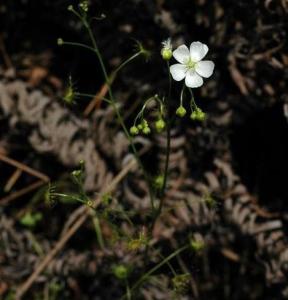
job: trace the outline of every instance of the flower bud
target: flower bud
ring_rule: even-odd
[[[68,11],[72,11],[74,9],[73,6],[74,5],[69,5],[67,8]]]
[[[58,38],[57,40],[57,44],[58,46],[62,46],[64,42],[62,38]]]
[[[150,126],[145,126],[142,131],[145,135],[147,135],[151,133],[151,131],[149,127]]]
[[[158,119],[155,124],[156,129],[159,133],[160,132],[165,128],[165,121],[162,119]]]
[[[169,37],[168,39],[162,42],[163,48],[162,46],[161,54],[163,59],[167,61],[169,61],[172,57],[173,54],[172,49],[171,39]]]
[[[205,244],[203,240],[199,239],[192,239],[191,241],[190,239],[190,243],[192,250],[193,248],[193,251],[197,253],[201,253],[204,249],[205,248]]]
[[[158,175],[154,180],[154,182],[155,188],[161,190],[163,188],[164,182],[164,175]]]
[[[79,6],[84,12],[88,12],[88,1],[84,1],[86,0],[82,1],[81,1],[79,5]]]
[[[80,170],[75,170],[71,173],[73,177],[78,179],[79,178],[82,176],[82,171]]]
[[[180,117],[184,117],[186,114],[186,110],[182,105],[178,107],[176,111],[176,115]]]
[[[136,126],[132,126],[130,129],[130,134],[133,135],[137,135],[139,132],[138,128]]]
[[[171,49],[169,49],[163,48],[161,51],[162,58],[167,61],[169,61],[172,57],[173,54]]]
[[[126,279],[128,277],[129,271],[127,267],[123,265],[118,265],[113,268],[113,272],[116,277],[121,280]]]
[[[75,170],[71,173],[72,177],[72,178],[75,184],[80,185],[84,184],[83,183],[84,175],[82,170]]]
[[[75,100],[75,94],[72,86],[68,86],[68,87],[63,98],[63,99],[65,102],[66,103],[70,105],[70,104],[74,104]]]
[[[143,128],[142,129],[146,127],[148,127],[148,123],[146,119],[143,119],[141,124]]]

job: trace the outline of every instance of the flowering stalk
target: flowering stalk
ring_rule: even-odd
[[[169,84],[168,95],[166,103],[167,117],[167,128],[166,132],[167,136],[166,155],[165,164],[164,175],[163,188],[162,186],[161,197],[162,197],[159,208],[160,211],[160,213],[163,205],[164,193],[166,188],[168,175],[169,159],[170,155],[171,137],[171,123],[169,119],[170,113],[170,102],[171,92],[172,82],[171,75],[169,71],[170,67],[169,61],[167,61],[167,66],[169,77]]]
[[[66,43],[68,44],[82,47],[91,50],[93,49],[98,59],[104,76],[105,82],[108,87],[108,91],[111,104],[116,114],[117,119],[123,130],[129,142],[135,158],[143,172],[146,181],[149,189],[149,192],[152,209],[154,209],[154,198],[152,186],[148,175],[142,163],[138,152],[135,146],[132,138],[124,122],[123,118],[117,105],[111,87],[111,81],[108,75],[102,56],[100,52],[95,38],[90,25],[87,19],[87,15],[86,13],[82,15],[77,12],[73,7],[69,7],[69,10],[75,14],[80,20],[86,29],[87,31],[93,47],[88,46],[77,43]],[[117,68],[115,74],[123,67],[132,60],[138,56],[142,53],[141,49],[139,52],[134,55],[129,59]]]
[[[169,81],[168,96],[165,104],[166,104],[167,121],[165,122],[167,123],[166,128],[166,138],[167,142],[166,147],[166,154],[164,170],[164,176],[162,186],[160,193],[160,202],[158,207],[155,213],[154,218],[152,222],[150,227],[150,231],[152,232],[157,220],[161,214],[164,202],[165,196],[165,191],[167,183],[169,167],[169,162],[171,147],[171,122],[169,117],[170,115],[170,106],[171,90],[172,84],[171,75],[169,71],[170,66],[169,61],[167,61],[167,65],[169,77]]]

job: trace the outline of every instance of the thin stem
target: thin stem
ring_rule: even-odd
[[[191,103],[190,101],[191,111],[193,109],[197,109],[197,104],[195,102],[194,96],[193,92],[191,88],[188,89],[191,95]]]
[[[95,49],[87,45],[80,43],[75,42],[71,42],[63,41],[62,45],[66,45],[71,46],[82,48],[93,52],[94,53],[95,53]]]
[[[142,108],[134,120],[134,127],[136,124],[138,119],[141,118],[141,122],[143,120],[144,116],[144,112],[147,106],[152,100],[156,100],[159,104],[160,102],[160,106],[162,105],[160,100],[156,94],[155,96],[148,98],[145,102]]]
[[[103,237],[100,224],[99,219],[95,211],[93,217],[93,222],[95,229],[95,230],[97,237],[98,242],[101,249],[104,250],[105,248]]]
[[[173,267],[169,261],[166,262],[166,263],[169,268],[171,271],[173,275],[173,276],[177,276],[177,274]],[[164,260],[165,259],[160,252],[159,255],[161,258],[162,259]],[[178,254],[177,257],[178,259]]]
[[[166,187],[168,175],[169,159],[170,155],[171,137],[171,131],[170,113],[170,105],[171,91],[171,87],[172,83],[170,71],[170,65],[168,60],[167,62],[167,66],[169,77],[169,84],[168,95],[166,103],[167,117],[167,121],[166,132],[167,136],[166,155],[165,165],[164,174],[164,178],[163,185],[161,193],[162,199],[165,199],[164,198],[164,195]],[[163,200],[162,200],[160,203],[160,213],[163,205]]]
[[[152,232],[157,220],[161,213],[164,203],[165,195],[165,191],[167,183],[169,167],[169,162],[171,147],[171,131],[170,110],[170,104],[171,92],[172,80],[169,66],[170,66],[169,62],[167,62],[167,66],[169,77],[169,82],[168,95],[166,103],[166,109],[167,113],[166,124],[167,122],[166,129],[166,137],[167,141],[166,148],[166,154],[164,170],[164,176],[162,190],[161,188],[160,195],[161,199],[160,200],[159,206],[155,214],[154,218],[150,227],[150,232]]]
[[[182,87],[182,88],[180,96],[180,105],[183,106],[183,102],[185,87],[185,82]]]
[[[128,280],[126,278],[125,282],[126,286],[126,296],[127,300],[131,300],[132,298],[131,291]]]
[[[82,16],[72,7],[71,10],[72,14],[73,12],[84,24],[84,20]]]
[[[95,94],[80,93],[76,92],[75,91],[75,96],[86,97],[90,98],[94,98],[95,96]],[[100,97],[100,99],[108,103],[108,104],[112,104],[111,100],[108,99],[104,97]]]
[[[83,203],[83,204],[87,204],[87,201],[85,200],[83,200],[78,197],[74,196],[61,193],[51,193],[52,196],[56,196],[69,199],[72,200]]]
[[[108,87],[109,96],[112,102],[111,105],[112,105],[117,117],[118,121],[123,129],[124,132],[130,144],[135,157],[139,165],[143,172],[146,181],[148,185],[151,204],[151,205],[154,210],[154,198],[151,184],[150,183],[149,177],[141,161],[137,150],[135,146],[132,138],[125,124],[121,114],[116,104],[115,98],[114,98],[111,87],[109,79],[103,59],[101,54],[99,50],[94,36],[90,26],[89,25],[86,19],[81,18],[82,21],[87,30],[92,43],[94,49],[100,63],[101,68],[104,75],[105,80]]]
[[[130,62],[142,54],[142,52],[140,51],[136,53],[121,64],[113,73],[115,74],[117,73]]]

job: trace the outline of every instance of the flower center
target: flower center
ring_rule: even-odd
[[[190,57],[186,64],[187,68],[190,69],[195,69],[196,63],[197,62],[194,62]]]

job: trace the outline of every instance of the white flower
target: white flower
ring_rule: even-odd
[[[170,72],[174,80],[179,81],[183,80],[185,77],[185,82],[186,86],[191,88],[195,88],[199,87],[203,85],[203,78],[201,77],[207,78],[211,76],[213,72],[215,64],[211,61],[201,61],[206,55],[208,51],[208,46],[198,41],[196,42],[192,42],[190,46],[190,52],[187,46],[183,44],[176,49],[173,53],[174,58],[180,63],[175,64],[170,67]]]

